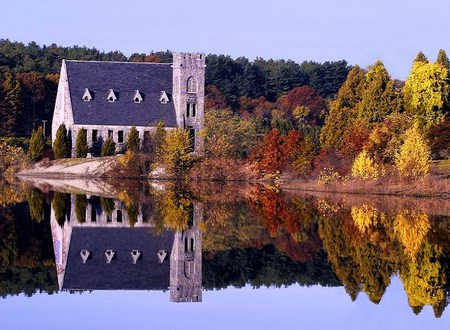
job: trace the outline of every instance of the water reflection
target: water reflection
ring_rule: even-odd
[[[436,317],[440,317],[449,303],[450,201],[442,200],[389,199],[366,197],[294,195],[272,187],[208,185],[185,186],[156,184],[142,187],[124,188],[110,195],[70,194],[59,192],[31,190],[20,195],[8,190],[9,196],[22,196],[2,208],[1,256],[2,296],[19,292],[2,283],[13,283],[14,265],[24,265],[25,256],[33,256],[34,266],[40,263],[53,266],[57,270],[54,279],[60,290],[74,291],[112,289],[133,290],[169,290],[171,301],[202,301],[202,291],[237,286],[285,286],[297,283],[301,285],[343,286],[352,301],[358,300],[358,295],[365,294],[375,304],[380,304],[393,276],[401,278],[412,311],[417,314],[426,306],[432,306]],[[21,239],[41,242],[42,250],[30,249]],[[42,283],[35,286],[39,290],[52,292],[56,289]],[[48,258],[48,240],[53,244],[55,259]]]
[[[201,284],[202,280],[202,253],[201,234],[199,226],[203,219],[203,208],[201,203],[183,198],[173,191],[158,194],[158,202],[153,199],[147,203],[139,201],[138,197],[126,192],[120,193],[119,199],[54,192],[50,222],[52,234],[59,289],[72,291],[87,290],[170,290],[170,302],[202,302]],[[165,226],[163,231],[155,219],[155,213],[162,215]]]

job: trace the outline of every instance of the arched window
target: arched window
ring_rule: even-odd
[[[187,81],[187,93],[197,93],[197,81],[194,77],[190,77]]]

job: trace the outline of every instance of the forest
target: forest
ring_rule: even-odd
[[[187,167],[199,178],[229,179],[244,178],[254,175],[242,170],[245,164],[254,164],[254,172],[263,177],[279,178],[282,173],[289,173],[299,178],[315,178],[322,184],[346,180],[350,177],[358,180],[375,181],[395,173],[410,182],[426,176],[430,170],[430,160],[449,158],[450,126],[449,59],[442,49],[433,63],[421,51],[412,62],[411,72],[406,81],[393,80],[380,60],[366,69],[349,65],[345,60],[321,63],[306,61],[299,64],[291,60],[256,59],[252,61],[244,57],[234,59],[226,55],[209,54],[206,58],[205,142],[204,155],[199,159],[176,160],[177,166]],[[7,144],[27,149],[32,133],[42,128],[45,121],[51,122],[61,59],[166,62],[172,62],[172,53],[168,50],[143,54],[135,53],[128,57],[118,51],[104,52],[83,47],[40,46],[33,42],[26,44],[0,39],[0,135]],[[36,156],[34,143],[30,158],[34,161],[44,157],[41,146]],[[180,146],[178,139],[183,137],[179,134],[171,143]],[[45,135],[50,133],[48,124]],[[178,173],[187,171],[174,169]],[[170,142],[164,147],[171,148]]]

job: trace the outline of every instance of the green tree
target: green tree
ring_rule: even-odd
[[[330,110],[328,115],[325,120],[325,124],[321,131],[320,138],[321,146],[325,148],[332,148],[338,150],[342,147],[344,138],[349,128],[353,123],[357,116],[357,106],[361,99],[364,85],[364,71],[356,65],[349,73],[346,80],[339,90],[336,99],[330,103]]]
[[[87,133],[86,129],[80,129],[77,134],[76,143],[76,157],[79,158],[86,158],[89,148],[87,142]]]
[[[430,150],[426,140],[421,133],[416,122],[410,129],[405,132],[404,142],[399,151],[395,160],[395,164],[401,176],[406,178],[411,181],[426,176],[429,171],[431,156]]]
[[[116,144],[112,138],[108,138],[103,142],[101,150],[101,156],[103,157],[107,156],[111,156],[115,155]]]
[[[156,129],[154,133],[152,141],[153,141],[152,148],[152,153],[154,153],[155,158],[161,157],[162,153],[162,147],[165,141],[167,132],[166,131],[163,121],[159,121],[157,124]]]
[[[397,110],[396,93],[394,87],[394,82],[385,68],[383,63],[381,61],[377,61],[370,69],[365,76],[364,91],[362,95],[361,101],[358,106],[358,117],[370,127],[375,123],[381,122],[389,114]]]
[[[43,135],[43,130],[41,126],[37,130],[33,130],[30,141],[28,152],[28,157],[33,161],[37,161],[41,159],[44,151],[45,143],[45,139]]]
[[[177,129],[171,130],[167,133],[165,141],[163,145],[163,159],[165,163],[168,172],[174,174],[179,177],[186,173],[191,168],[193,159],[190,151],[191,149],[191,145],[189,135],[187,131],[178,127]]]
[[[427,63],[415,61],[412,69],[405,83],[403,90],[403,95],[404,105],[406,112],[419,122],[421,128],[429,129],[432,125],[441,123],[445,116],[445,109],[449,96],[449,87],[447,79],[448,73],[447,68],[437,63]]]
[[[140,142],[139,133],[136,128],[135,126],[132,126],[128,135],[128,139],[126,145],[126,149],[131,151],[135,153],[139,152],[140,148]]]
[[[24,115],[24,107],[22,101],[23,98],[22,93],[22,87],[19,80],[8,70],[4,71],[0,71],[0,82],[2,82],[0,97],[4,99],[0,103],[0,134],[4,136],[24,136],[26,132],[26,121]]]
[[[56,135],[56,137],[53,144],[53,149],[55,157],[55,159],[68,158],[70,158],[71,154],[71,147],[67,134],[67,130],[64,124],[61,124],[58,129]]]

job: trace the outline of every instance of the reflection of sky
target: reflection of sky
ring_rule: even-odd
[[[379,305],[372,304],[362,292],[353,304],[342,287],[332,288],[291,286],[287,288],[269,288],[253,289],[249,287],[238,289],[231,288],[218,291],[203,291],[203,303],[169,303],[169,292],[121,291],[98,291],[90,293],[72,294],[65,292],[51,296],[46,294],[36,295],[30,298],[22,296],[0,300],[0,329],[157,329],[410,329],[450,329],[450,313],[447,309],[439,320],[435,318],[431,307],[424,307],[420,315],[416,316],[408,305],[406,296],[400,278],[394,277]]]

